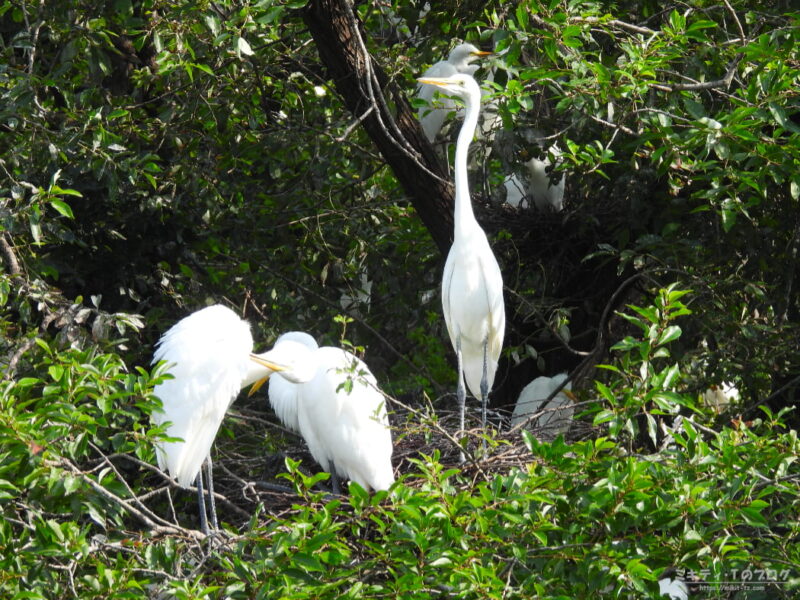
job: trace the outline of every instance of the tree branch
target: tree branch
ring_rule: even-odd
[[[305,9],[304,19],[317,46],[319,54],[347,107],[363,124],[365,130],[395,174],[425,226],[444,255],[449,250],[453,231],[453,187],[432,147],[426,138],[402,89],[392,81],[368,53],[361,32],[361,26],[348,0],[312,0]]]

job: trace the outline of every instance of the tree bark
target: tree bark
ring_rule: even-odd
[[[394,172],[419,216],[444,256],[449,251],[453,234],[454,189],[436,154],[426,138],[402,89],[388,77],[367,52],[360,22],[354,14],[350,0],[311,0],[305,9],[304,18],[318,49],[320,56],[346,105],[353,115],[362,122],[364,128]]]

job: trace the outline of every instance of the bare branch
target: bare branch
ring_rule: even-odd
[[[8,272],[13,276],[20,275],[23,273],[13,247],[6,233],[3,233],[0,237],[0,250],[2,253]]]

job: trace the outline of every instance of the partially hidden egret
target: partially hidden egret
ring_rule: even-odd
[[[419,82],[440,87],[444,92],[461,98],[466,104],[465,118],[457,140],[454,165],[455,185],[454,239],[445,264],[442,285],[443,311],[450,339],[457,355],[459,416],[460,430],[464,429],[465,396],[464,379],[468,388],[482,402],[482,427],[486,426],[486,411],[489,391],[493,384],[504,336],[505,318],[502,274],[486,236],[474,216],[468,185],[467,166],[468,149],[474,135],[480,112],[481,89],[471,75],[456,74],[448,77],[436,78],[422,77]]]
[[[393,447],[384,397],[367,365],[355,355],[341,348],[319,347],[310,335],[300,332],[289,332],[279,337],[271,351],[251,357],[269,369],[281,369],[270,380],[270,400],[279,417],[291,428],[296,426],[314,458],[326,472],[330,473],[334,491],[338,492],[337,474],[360,484],[365,490],[387,490],[395,480],[391,461]]]
[[[514,131],[506,129],[498,132],[496,143],[505,162],[513,166],[513,172],[507,176],[504,182],[506,190],[506,202],[515,207],[519,207],[526,203],[528,207],[535,206],[537,210],[560,212],[563,208],[563,202],[565,187],[565,173],[555,181],[551,180],[550,168],[552,164],[551,157],[557,163],[562,152],[556,143],[549,144],[548,154],[542,158],[531,157],[520,164],[509,150],[520,147],[529,148],[540,148],[546,146],[546,138],[542,132],[534,128],[524,126]]]
[[[718,385],[713,383],[703,394],[703,399],[706,405],[714,409],[717,413],[721,413],[740,400],[740,392],[731,382],[724,382]]]
[[[156,448],[159,467],[176,479],[179,485],[187,487],[195,480],[197,485],[201,529],[208,534],[208,517],[206,513],[201,467],[206,464],[211,524],[214,529],[218,529],[214,495],[210,450],[224,416],[242,388],[263,378],[275,371],[262,361],[256,363],[251,357],[253,342],[248,323],[224,306],[214,305],[197,311],[177,322],[159,340],[153,360],[154,364],[162,360],[167,363],[166,372],[173,376],[155,386],[154,393],[162,401],[162,411],[152,414],[152,420],[157,426],[167,423],[166,436],[180,440],[160,443]]]
[[[429,141],[434,142],[448,115],[456,110],[456,106],[452,99],[445,97],[439,97],[434,100],[434,95],[438,88],[434,85],[423,84],[419,85],[417,97],[426,101],[428,105],[418,110],[418,118]],[[481,57],[490,55],[493,53],[480,50],[472,44],[464,43],[453,48],[446,60],[436,62],[424,72],[423,78],[439,78],[448,77],[459,73],[473,75],[479,66],[471,63]]]
[[[689,592],[687,584],[682,580],[678,578],[673,579],[667,578],[658,580],[660,596],[664,597],[665,596],[672,600],[688,600],[689,596]]]
[[[518,397],[510,422],[513,427],[525,422],[531,416],[542,410],[542,405],[550,396],[569,376],[565,373],[550,377],[542,376],[536,378],[525,386]],[[567,382],[565,386],[546,405],[544,414],[533,420],[532,426],[542,431],[542,437],[549,439],[554,439],[559,435],[567,432],[571,424],[574,411],[573,401],[574,397],[571,391],[571,383]]]
[[[533,158],[523,163],[523,175],[521,176],[515,173],[507,177],[504,183],[506,188],[506,202],[512,206],[519,207],[526,201],[528,206],[535,206],[539,211],[551,210],[557,212],[563,211],[563,201],[565,186],[565,178],[564,174],[556,183],[551,183],[549,175],[546,170],[552,164],[546,156],[543,160]],[[555,145],[552,150],[556,157],[561,153]]]

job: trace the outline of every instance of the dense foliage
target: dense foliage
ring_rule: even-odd
[[[580,412],[570,432],[551,443],[537,440],[536,431],[486,432],[491,451],[458,468],[452,442],[455,372],[437,297],[442,258],[392,169],[336,93],[307,26],[306,1],[205,2],[0,0],[0,362],[0,595],[4,598],[100,597],[205,598],[442,597],[489,598],[657,597],[659,577],[679,571],[700,598],[791,598],[800,590],[800,445],[798,441],[800,181],[800,17],[788,2],[448,2],[362,2],[355,7],[366,49],[392,82],[413,95],[416,77],[462,39],[496,52],[477,75],[492,74],[500,141],[478,140],[473,164],[475,205],[503,266],[509,317],[506,348],[493,400],[496,427],[522,387],[536,375],[571,371]],[[287,329],[307,330],[326,343],[350,345],[362,353],[392,401],[398,483],[391,492],[369,495],[353,484],[347,497],[332,499],[312,486],[322,478],[299,440],[280,429],[262,394],[238,400],[217,439],[215,453],[225,531],[210,541],[197,533],[193,494],[179,489],[156,469],[153,442],[163,435],[148,419],[160,402],[151,393],[164,368],[149,364],[155,339],[176,319],[213,301],[231,305],[251,321],[259,349]],[[531,156],[551,153],[553,142],[562,150],[553,176],[567,176],[566,209],[557,215],[502,204],[501,182]],[[728,405],[711,402],[706,390],[728,384],[740,392]],[[524,133],[534,127],[547,133],[545,143],[533,146]],[[475,451],[481,431],[461,441]],[[274,493],[276,481],[294,492]]]

